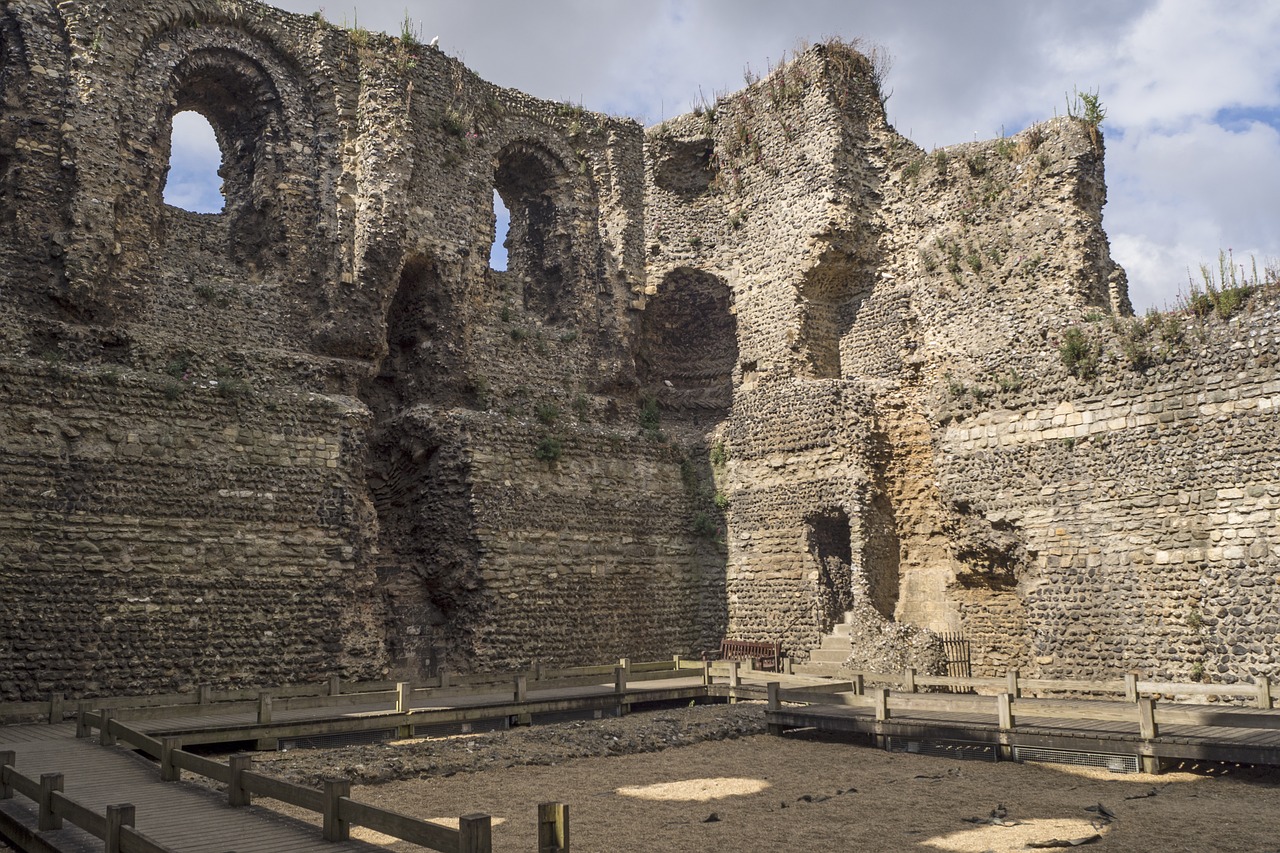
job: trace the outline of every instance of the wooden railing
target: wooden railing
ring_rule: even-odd
[[[135,807],[131,804],[108,805],[102,814],[63,794],[64,773],[43,773],[38,780],[24,775],[16,769],[16,756],[14,751],[0,751],[0,799],[10,799],[17,793],[37,804],[37,831],[52,831],[62,829],[65,820],[104,842],[107,853],[179,853],[173,849],[158,843],[135,828]]]
[[[500,673],[454,674],[444,670],[432,678],[406,682],[386,681],[344,682],[336,676],[319,683],[286,685],[281,687],[216,690],[205,684],[185,693],[75,699],[58,692],[45,701],[0,703],[0,722],[22,720],[46,720],[51,723],[63,722],[68,716],[78,717],[83,710],[128,709],[129,719],[207,715],[215,705],[218,713],[259,712],[267,723],[273,711],[283,711],[385,704],[391,709],[408,706],[416,699],[439,695],[454,697],[500,694],[502,686],[508,686],[515,702],[529,692],[592,685],[611,679],[624,685],[649,680],[671,678],[681,670],[702,669],[702,662],[674,656],[670,661],[632,662],[625,658],[614,664],[547,670],[536,664],[528,670]]]
[[[155,739],[106,715],[101,731],[101,743],[108,746],[123,743],[158,760],[161,781],[178,781],[183,770],[217,781],[226,786],[229,806],[241,807],[250,805],[254,796],[273,799],[321,814],[323,838],[329,841],[349,840],[351,826],[362,826],[398,839],[444,853],[491,853],[491,817],[485,813],[460,816],[458,830],[351,799],[351,782],[345,779],[326,779],[323,789],[317,790],[255,772],[252,768],[252,757],[247,754],[233,755],[226,764],[181,749],[176,738]],[[548,832],[553,839],[568,836],[568,809],[561,803],[547,803],[539,806],[539,832]],[[541,850],[567,852],[568,848],[545,847]]]
[[[784,704],[836,705],[868,709],[880,723],[892,719],[894,714],[927,713],[963,714],[989,718],[1000,730],[1011,730],[1022,719],[1125,722],[1135,724],[1142,740],[1156,740],[1162,725],[1176,725],[1280,731],[1280,711],[1273,710],[1275,695],[1267,678],[1245,689],[1223,690],[1221,685],[1144,682],[1131,677],[1118,685],[1099,682],[1068,682],[1018,678],[1015,670],[1002,679],[921,677],[909,670],[900,676],[885,677],[903,689],[895,691],[885,686],[867,687],[863,674],[846,681],[784,690],[777,681],[767,684],[769,711],[779,712]],[[1208,693],[1214,687],[1213,694],[1254,699],[1257,711],[1242,707],[1158,702],[1148,694],[1183,695]],[[1021,696],[1021,691],[1030,687],[1081,692],[1081,685],[1089,685],[1099,692],[1123,692],[1127,700],[1039,698]],[[991,696],[972,693],[920,693],[921,686],[996,690]]]
[[[1280,699],[1280,684],[1273,684],[1267,676],[1258,676],[1253,683],[1241,682],[1233,684],[1142,680],[1137,673],[1126,674],[1122,679],[1098,680],[1026,678],[1013,668],[1001,677],[959,677],[923,675],[909,668],[900,673],[854,672],[848,682],[832,682],[850,685],[847,689],[861,694],[866,685],[886,685],[912,694],[928,688],[991,695],[1007,693],[1017,696],[1025,694],[1109,694],[1124,698],[1128,702],[1135,702],[1140,697],[1200,696],[1249,701],[1260,708],[1271,709]]]

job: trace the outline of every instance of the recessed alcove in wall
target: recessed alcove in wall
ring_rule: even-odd
[[[644,311],[637,360],[638,377],[642,386],[668,410],[700,411],[722,416],[732,406],[733,372],[738,360],[736,325],[730,288],[716,276],[693,268],[677,268],[664,277]]]
[[[658,141],[656,155],[654,159],[654,179],[658,186],[685,198],[697,196],[708,190],[717,175],[714,166],[714,140],[707,138],[686,140],[667,139]]]
[[[813,378],[838,379],[850,372],[850,366],[843,363],[841,342],[855,322],[862,303],[872,288],[851,264],[841,262],[825,261],[806,273],[797,291],[800,333],[798,342],[806,375]]]
[[[865,542],[862,555],[862,571],[866,581],[866,589],[872,606],[887,620],[894,620],[900,593],[901,574],[900,570],[901,544],[897,528],[896,512],[888,496],[878,490],[872,496],[863,520],[865,525]]]
[[[223,153],[213,127],[205,117],[192,109],[174,115],[171,128],[169,166],[163,190],[164,201],[169,205],[196,213],[222,213],[226,203],[221,188],[222,180],[219,172],[223,161]]]
[[[380,419],[394,417],[398,409],[443,396],[449,391],[450,379],[458,373],[448,361],[448,353],[454,350],[459,335],[458,324],[451,320],[452,302],[444,286],[437,262],[428,254],[413,254],[403,264],[398,286],[387,312],[386,329],[386,352],[377,375],[363,387],[362,396]]]
[[[817,594],[820,616],[826,624],[834,624],[852,605],[852,561],[851,526],[848,514],[841,508],[829,508],[808,514],[805,519],[807,550],[816,564],[818,573]]]

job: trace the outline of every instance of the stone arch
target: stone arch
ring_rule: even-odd
[[[563,162],[542,145],[526,140],[517,140],[507,144],[497,153],[493,185],[510,214],[510,226],[504,243],[508,254],[507,273],[520,282],[524,308],[550,324],[562,324],[576,316],[579,299],[580,247],[576,246],[573,235],[574,188]]]
[[[226,206],[220,219],[201,220],[208,228],[226,231],[222,240],[228,260],[260,275],[275,271],[293,275],[307,266],[298,263],[298,254],[313,251],[304,235],[314,234],[319,216],[316,115],[312,99],[296,65],[272,44],[235,24],[214,21],[172,28],[152,36],[139,57],[133,86],[158,93],[155,110],[121,118],[122,150],[138,153],[123,166],[131,175],[130,185],[139,188],[117,204],[117,239],[123,244],[142,242],[166,244],[166,220],[177,212],[163,203],[163,188],[167,177],[173,115],[189,110],[201,114],[211,124],[223,155],[220,169]]]
[[[732,405],[733,371],[738,359],[738,344],[732,290],[720,279],[710,273],[682,266],[668,273],[659,284],[656,292],[649,300],[642,317],[637,363],[638,379],[644,392],[656,398],[666,411],[702,412],[723,418]]]

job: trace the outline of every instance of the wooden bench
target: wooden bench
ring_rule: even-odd
[[[723,639],[718,652],[708,652],[703,654],[703,660],[750,661],[754,669],[763,671],[778,672],[781,662],[781,643],[776,641],[752,641]]]

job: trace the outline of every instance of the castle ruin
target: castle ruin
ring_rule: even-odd
[[[1041,677],[1107,676],[1134,669],[1168,678],[1280,679],[1271,637],[1280,625],[1280,312],[1262,298],[1231,319],[1171,315],[1136,321],[1102,229],[1103,139],[1077,118],[1052,119],[1005,139],[924,152],[887,124],[873,65],[840,42],[814,47],[742,91],[654,129],[491,85],[436,49],[236,0],[8,0],[0,23],[0,700],[311,680],[419,675],[441,665],[469,669],[695,654],[728,637],[776,641],[802,661],[846,612],[883,665],[922,631],[963,633],[978,675],[1016,667]],[[222,148],[225,212],[199,215],[164,204],[172,118],[187,109],[207,117]],[[491,269],[495,190],[511,213],[508,270]]]

